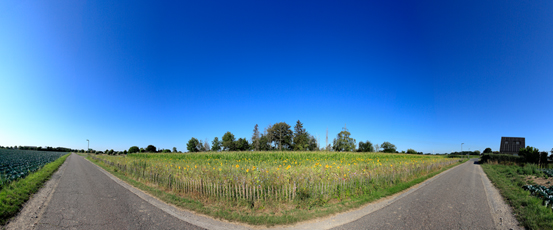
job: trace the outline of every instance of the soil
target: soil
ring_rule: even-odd
[[[547,179],[543,177],[529,176],[527,176],[526,179],[527,183],[531,184],[542,185],[548,187],[553,186],[553,177],[548,177]]]

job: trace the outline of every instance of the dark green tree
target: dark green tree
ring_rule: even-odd
[[[144,148],[140,148],[140,153],[144,153],[145,151],[145,149]]]
[[[198,148],[200,152],[205,152],[206,150],[205,146],[203,142],[204,141],[200,141],[198,146],[196,147]]]
[[[230,132],[226,132],[223,137],[223,143],[222,141],[223,150],[228,151],[234,151],[236,150],[235,143],[235,139],[234,135]]]
[[[187,146],[187,150],[190,152],[197,152],[199,151],[198,144],[199,146],[199,142],[198,139],[197,139],[193,137],[188,141]]]
[[[309,148],[309,135],[305,129],[303,128],[303,124],[298,120],[294,128],[293,145],[293,149],[296,151],[301,151],[308,150]]]
[[[140,152],[140,150],[137,146],[133,146],[129,148],[128,153],[133,154],[131,153],[136,153]]]
[[[127,155],[128,154],[127,150],[124,150],[123,154]]]
[[[293,133],[290,126],[284,122],[274,124],[269,130],[267,130],[269,134],[272,138],[275,143],[278,147],[279,151],[283,151],[281,149],[290,150],[292,146],[292,141]]]
[[[358,151],[361,152],[374,152],[374,148],[371,142],[369,141],[364,142],[360,141],[358,145]]]
[[[492,153],[492,149],[490,148],[486,148],[483,153]]]
[[[236,144],[236,150],[241,151],[248,151],[250,148],[250,146],[248,142],[245,138],[240,138],[236,141],[235,146]]]
[[[167,149],[165,149],[161,152],[164,153],[171,153],[171,150]]]
[[[146,152],[150,152],[153,153],[157,152],[157,148],[156,147],[152,145],[148,145],[145,150]]]
[[[525,160],[525,162],[529,163],[538,164],[542,164],[547,163],[547,153],[545,152],[539,153],[539,149],[529,146],[525,147],[527,148],[520,148],[519,152],[519,156],[522,156]]]
[[[409,154],[417,154],[417,152],[413,149],[408,149],[407,152]]]
[[[344,129],[336,136],[338,137],[333,140],[333,146],[332,146],[334,151],[353,151],[355,150],[356,140],[350,137],[351,133],[348,131],[346,127],[342,128]]]
[[[173,153],[177,153],[178,152],[176,147],[173,147]]]
[[[395,145],[390,143],[391,142],[385,142],[383,143],[382,143],[380,147],[383,148],[383,152],[388,153],[396,153],[396,147]]]
[[[257,123],[254,127],[252,138],[252,149],[255,151],[259,151],[260,141],[259,142],[260,134],[258,127],[258,125]]]
[[[259,139],[259,150],[262,151],[268,151],[272,149],[271,142],[268,136],[262,133]]]
[[[211,150],[214,151],[220,151],[221,149],[221,145],[223,144],[219,141],[218,137],[215,137],[213,141],[212,142]]]

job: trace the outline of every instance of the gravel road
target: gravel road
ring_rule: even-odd
[[[443,174],[437,179],[391,204],[349,223],[339,226],[333,229],[513,229],[519,228],[509,208],[503,201],[499,194],[491,184],[479,165],[473,159]]]
[[[94,165],[78,155],[74,154],[67,159],[67,166],[51,199],[35,229],[203,229],[172,216],[142,199],[117,183],[104,174]]]

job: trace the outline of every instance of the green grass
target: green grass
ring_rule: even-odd
[[[246,201],[240,201],[204,203],[196,199],[178,196],[173,193],[158,187],[149,186],[130,177],[120,172],[114,167],[108,167],[102,162],[89,158],[88,159],[122,180],[168,203],[190,210],[217,218],[240,222],[255,225],[264,225],[268,226],[290,224],[338,213],[353,209],[387,196],[403,191],[436,175],[460,163],[453,164],[436,171],[406,182],[399,182],[387,187],[371,187],[370,192],[359,196],[351,196],[340,199],[327,199],[323,198],[315,199],[310,199],[306,202],[297,200],[292,203],[282,204],[275,205],[293,205],[293,208],[284,208],[276,212],[272,208],[270,212],[263,213],[264,207],[276,204],[262,201],[254,208],[243,208],[238,211],[229,207],[247,207]]]
[[[524,174],[533,174],[532,170],[528,167],[524,168],[516,165],[483,164],[482,167],[488,177],[492,182],[500,191],[502,196],[510,205],[512,207],[516,217],[520,223],[526,228],[531,229],[553,229],[553,211],[542,205],[542,200],[536,197],[532,196],[529,192],[522,189],[522,186],[526,184],[525,178]]]
[[[70,154],[66,154],[53,162],[47,164],[39,170],[22,179],[12,182],[0,190],[0,225],[4,225],[9,219],[18,213],[25,202],[30,199],[31,195],[37,192],[42,186],[63,163]]]

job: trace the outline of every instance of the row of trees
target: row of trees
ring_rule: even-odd
[[[204,142],[193,137],[187,142],[187,150],[191,152],[216,151],[247,151],[251,150],[258,151],[269,151],[276,150],[283,151],[287,150],[300,151],[316,151],[320,150],[335,151],[345,151],[374,152],[378,151],[382,148],[383,152],[394,153],[398,152],[396,146],[388,142],[384,142],[380,147],[377,143],[374,147],[370,141],[363,142],[359,142],[359,147],[356,149],[356,140],[351,137],[351,134],[345,126],[342,131],[338,133],[331,146],[331,143],[321,149],[317,138],[308,133],[299,119],[292,130],[290,125],[284,122],[280,122],[267,127],[261,132],[257,123],[254,127],[252,136],[250,142],[245,138],[237,138],[230,132],[226,132],[220,141],[218,137],[214,138],[210,145],[207,139]]]

